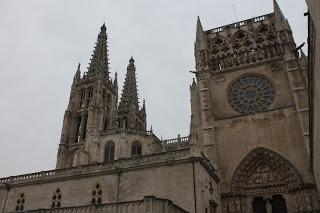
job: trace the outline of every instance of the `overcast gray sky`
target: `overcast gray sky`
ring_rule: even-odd
[[[2,98],[0,109],[1,116],[0,123],[0,177],[46,170],[54,168],[64,112],[66,108],[72,79],[78,63],[82,63],[82,70],[86,69],[101,25],[106,22],[109,39],[110,66],[112,75],[118,71],[121,90],[128,59],[133,55],[136,61],[137,75],[140,100],[146,99],[148,129],[151,124],[158,137],[173,138],[178,134],[187,135],[189,130],[190,107],[189,100],[189,86],[193,76],[189,71],[194,69],[193,49],[195,37],[196,19],[199,14],[205,30],[234,22],[235,18],[233,7],[235,4],[238,21],[272,12],[272,0],[159,0],[37,0],[0,0],[0,94]],[[297,44],[305,43],[307,36],[306,18],[302,15],[306,10],[305,0],[278,0],[285,15],[290,21]]]

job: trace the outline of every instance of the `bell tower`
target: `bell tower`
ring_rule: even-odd
[[[88,71],[81,76],[80,64],[79,64],[72,83],[69,102],[64,117],[63,125],[57,160],[57,168],[69,167],[74,165],[87,163],[89,159],[86,149],[90,147],[91,140],[89,138],[95,137],[99,131],[105,130],[109,128],[113,128],[117,126],[117,112],[118,90],[117,75],[116,73],[113,81],[110,77],[108,54],[107,36],[105,23],[103,25],[99,33],[95,48],[89,66]]]

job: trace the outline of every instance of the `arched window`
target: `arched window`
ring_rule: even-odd
[[[105,148],[105,152],[104,161],[112,161],[114,160],[115,146],[113,142],[110,142],[106,144]]]
[[[25,195],[22,193],[21,193],[16,203],[16,211],[23,211],[24,209],[25,199]]]
[[[88,91],[88,98],[91,99],[93,95],[93,88],[89,88]]]
[[[131,152],[132,156],[141,156],[142,152],[142,147],[140,142],[134,142],[132,145]]]

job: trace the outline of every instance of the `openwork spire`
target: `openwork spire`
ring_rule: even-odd
[[[101,28],[99,35],[98,33],[98,38],[96,44],[91,60],[88,71],[88,74],[94,74],[101,73],[107,76],[107,79],[109,79],[109,69],[108,64],[109,66],[108,57],[108,46],[106,28],[105,24],[103,24]]]
[[[126,76],[123,88],[121,99],[119,105],[119,111],[132,109],[139,110],[138,93],[137,91],[136,74],[135,72],[136,70],[133,57],[131,57],[129,61],[129,66],[128,64]]]

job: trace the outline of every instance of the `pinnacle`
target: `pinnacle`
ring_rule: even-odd
[[[277,1],[278,0],[273,0],[274,9],[274,13],[280,17],[282,21],[283,20],[285,19],[285,18],[281,10]]]
[[[103,24],[100,29],[101,29],[101,33],[106,33],[106,26],[104,22]]]
[[[101,26],[101,30],[99,34],[98,33],[98,38],[91,58],[88,70],[89,73],[103,73],[102,77],[103,76],[106,75],[106,78],[109,79],[109,69],[108,64],[109,66],[108,53],[108,45],[107,39],[106,28],[105,23]]]
[[[130,63],[134,63],[136,61],[132,58],[134,57],[132,55],[129,61]]]
[[[134,60],[132,56],[129,61],[129,65],[128,66],[125,80],[122,92],[122,95],[121,100],[119,106],[122,109],[127,107],[131,107],[129,105],[131,105],[134,109],[138,110],[139,108],[138,95],[136,79],[135,73]],[[125,104],[128,103],[130,104],[128,105]]]
[[[197,18],[197,22],[196,33],[197,38],[201,37],[203,33],[203,29],[200,19],[199,15]]]

